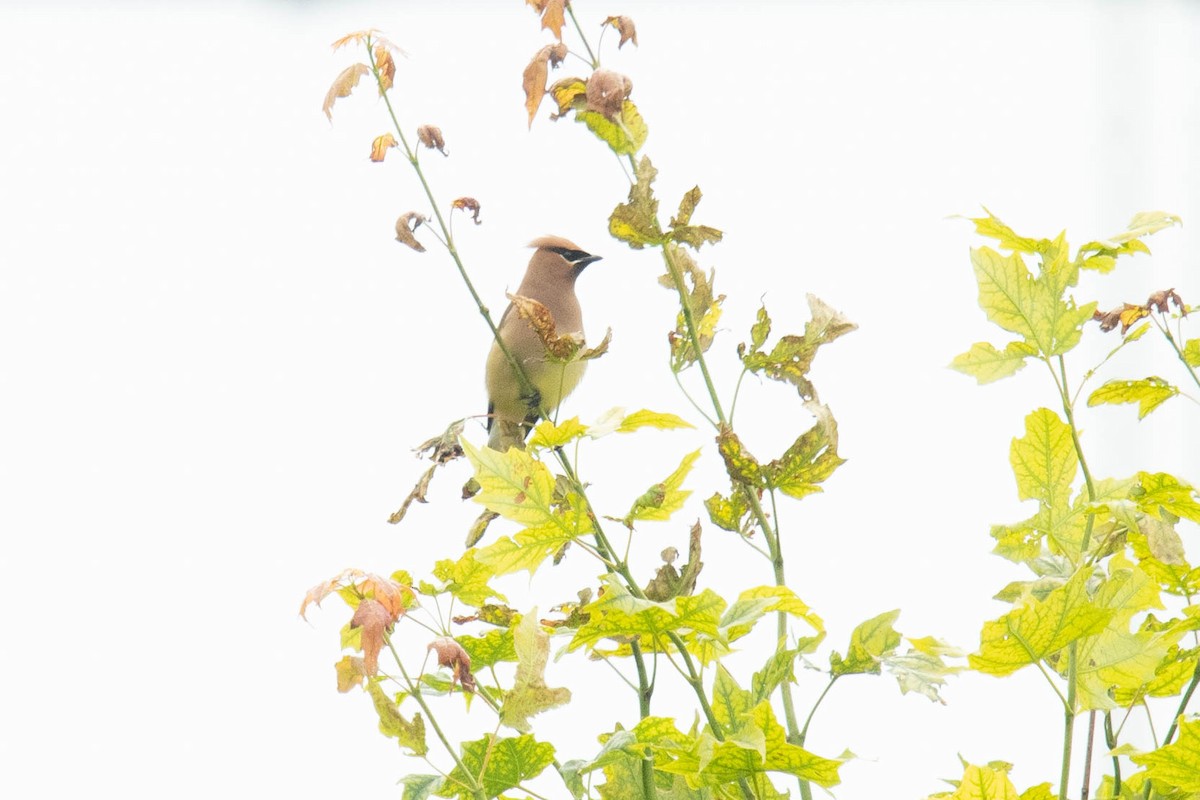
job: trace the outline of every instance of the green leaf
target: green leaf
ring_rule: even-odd
[[[769,602],[764,608],[764,612],[782,612],[803,620],[817,632],[824,632],[823,620],[787,586],[771,585],[765,585],[746,589],[738,595],[738,602],[750,600],[765,600]]]
[[[1079,342],[1083,323],[1091,318],[1096,304],[1091,302],[1083,307],[1076,307],[1073,300],[1063,300],[1064,289],[1074,282],[1074,271],[1070,266],[1055,262],[1047,262],[1037,280],[1030,274],[1020,254],[1016,251],[1006,258],[987,246],[970,251],[979,289],[979,303],[990,320],[1009,332],[1018,334],[1045,356],[1059,355],[1068,351]]]
[[[1183,349],[1183,356],[1187,365],[1193,368],[1200,367],[1200,338],[1192,339],[1186,341]]]
[[[1002,352],[989,343],[976,343],[966,352],[955,357],[949,367],[976,378],[977,382],[982,385],[1011,376],[1025,366],[1027,357],[1037,354],[1036,348],[1025,342],[1009,342]]]
[[[402,800],[426,800],[440,791],[445,779],[439,775],[427,775],[415,774],[405,776],[399,780],[405,786],[402,796]]]
[[[386,736],[397,739],[400,746],[409,750],[413,755],[420,756],[424,755],[429,751],[425,740],[425,728],[420,713],[414,714],[412,721],[405,720],[396,703],[391,700],[380,686],[378,680],[370,680],[366,688],[372,700],[379,719],[379,730]]]
[[[556,481],[546,466],[524,450],[513,448],[504,453],[488,448],[478,449],[464,439],[462,443],[464,451],[475,470],[475,477],[482,489],[474,498],[475,501],[506,518],[527,525],[537,525],[552,521],[555,515],[551,508]]]
[[[477,671],[504,662],[512,662],[518,660],[511,629],[491,629],[481,636],[461,635],[455,637],[456,641],[466,650],[471,660],[472,669]]]
[[[493,568],[476,560],[476,549],[466,551],[457,561],[446,559],[434,563],[433,576],[445,583],[445,590],[461,601],[471,606],[480,607],[493,597],[505,602],[507,598],[488,585],[488,580],[496,575]]]
[[[537,620],[536,608],[523,616],[521,621],[513,630],[513,638],[518,660],[513,687],[505,696],[500,715],[500,722],[522,732],[528,732],[530,728],[529,717],[570,702],[571,692],[564,688],[551,688],[546,685],[544,675],[550,652],[549,636]]]
[[[751,693],[739,687],[734,678],[723,665],[718,664],[715,678],[713,684],[711,705],[714,716],[723,729],[732,731],[741,726],[742,717],[748,714],[756,704]]]
[[[1044,600],[1029,598],[1024,604],[999,619],[984,624],[979,652],[969,656],[970,667],[986,674],[1004,676],[1052,655],[1073,642],[1098,633],[1104,629],[1113,615],[1113,610],[1098,607],[1088,596],[1086,586],[1091,573],[1087,568],[1079,571],[1064,585],[1049,593]]]
[[[794,385],[803,399],[812,399],[816,394],[806,376],[820,347],[856,329],[857,325],[848,320],[814,295],[808,294],[811,317],[802,336],[788,335],[782,336],[769,354],[756,349],[742,355],[743,365],[751,372],[761,372],[771,379],[790,383]],[[756,335],[752,328],[752,338]],[[769,318],[766,325],[769,330]]]
[[[629,512],[622,521],[629,528],[635,520],[644,520],[663,521],[668,520],[673,513],[681,508],[688,497],[692,494],[691,490],[681,490],[681,485],[702,452],[698,449],[684,456],[679,466],[661,482],[654,485],[641,496],[635,500]]]
[[[880,674],[882,659],[892,654],[901,642],[901,635],[892,627],[901,613],[898,609],[881,614],[858,625],[852,633],[845,658],[835,651],[830,655],[831,673],[834,677],[850,674]]]
[[[1016,479],[1020,500],[1036,499],[1051,510],[1066,506],[1069,501],[1071,484],[1076,474],[1078,462],[1071,435],[1071,429],[1052,410],[1041,408],[1028,415],[1025,420],[1025,437],[1014,439],[1010,448],[1010,459]]]
[[[603,114],[595,111],[577,110],[575,116],[576,122],[582,122],[599,138],[608,144],[618,156],[633,155],[642,147],[648,135],[648,127],[634,103],[626,99],[623,103],[621,114],[611,120]]]
[[[487,798],[494,798],[541,773],[554,759],[554,748],[551,744],[537,741],[530,734],[508,739],[489,734],[478,740],[462,743],[460,758],[463,766],[456,766],[448,778],[442,790],[464,800],[475,800],[469,785],[478,780]]]
[[[1179,394],[1179,389],[1159,377],[1153,376],[1140,380],[1110,380],[1092,392],[1088,399],[1088,407],[1104,404],[1138,403],[1138,419],[1142,419],[1167,400]]]
[[[550,449],[563,446],[572,441],[582,437],[588,433],[588,427],[580,423],[579,417],[573,417],[557,425],[548,420],[540,422],[534,429],[528,443],[529,448],[543,448]]]
[[[895,676],[903,695],[911,691],[920,694],[935,702],[945,704],[940,694],[940,687],[944,685],[948,676],[961,672],[965,668],[947,664],[942,656],[948,655],[961,656],[961,652],[929,637],[921,640],[909,640],[914,646],[904,654],[894,653],[882,656],[882,661],[887,670]]]
[[[763,467],[763,474],[768,488],[777,489],[789,496],[798,499],[823,490],[819,484],[826,480],[845,460],[837,455],[837,425],[828,407],[809,400],[804,406],[818,418],[816,424],[797,439],[782,456]]]
[[[704,501],[705,507],[713,524],[723,529],[737,533],[742,533],[745,519],[750,511],[743,494],[735,489],[728,498],[716,493]]]
[[[1134,762],[1146,767],[1147,777],[1156,782],[1174,787],[1183,792],[1200,792],[1200,720],[1189,721],[1181,718],[1178,730],[1178,737],[1176,741],[1147,753],[1131,756]]]
[[[1181,225],[1182,221],[1180,217],[1160,211],[1153,211],[1149,212],[1139,212],[1132,218],[1125,231],[1109,238],[1104,244],[1124,244],[1175,225]]]
[[[756,317],[756,321],[751,327],[751,351],[758,351],[765,343],[769,335],[771,328],[771,320],[764,303],[758,311]]]
[[[785,683],[795,683],[794,663],[798,654],[796,650],[792,650],[780,648],[767,659],[762,669],[753,674],[751,682],[754,704],[767,700],[779,685]]]
[[[997,240],[1000,247],[1018,252],[1031,253],[1041,252],[1049,245],[1049,241],[1044,239],[1038,240],[1020,236],[985,207],[984,210],[988,216],[981,218],[969,218],[975,224],[976,232],[980,235]]]
[[[665,430],[685,428],[694,428],[695,426],[675,414],[656,412],[645,409],[641,409],[624,417],[617,429],[618,433],[629,433],[642,428],[649,427],[661,430]]]
[[[609,232],[616,238],[627,243],[632,249],[641,249],[647,245],[657,245],[663,242],[657,219],[658,201],[653,195],[652,184],[658,174],[648,157],[642,157],[636,167],[635,176],[636,180],[629,192],[628,202],[617,206],[609,217]]]
[[[985,766],[967,765],[962,779],[953,793],[945,796],[947,800],[1021,800],[1015,787],[1004,771]]]
[[[1164,511],[1200,524],[1200,505],[1195,500],[1193,487],[1170,474],[1138,472],[1138,479],[1141,491],[1135,499],[1140,510],[1157,519],[1161,519]]]

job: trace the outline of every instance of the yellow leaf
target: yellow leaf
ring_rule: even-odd
[[[349,96],[361,77],[370,71],[366,64],[356,63],[342,71],[335,80],[328,91],[323,104],[322,109],[328,119],[332,121],[331,111],[336,99]]]
[[[397,146],[397,141],[389,132],[377,137],[372,141],[370,157],[370,160],[374,162],[382,162],[385,157],[387,149]]]

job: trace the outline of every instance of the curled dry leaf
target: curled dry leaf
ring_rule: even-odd
[[[407,212],[398,218],[395,225],[396,240],[410,247],[418,252],[425,252],[425,247],[413,236],[414,230],[423,223],[427,222],[427,218],[416,212]]]
[[[363,654],[363,668],[367,675],[374,676],[378,671],[378,656],[384,643],[385,634],[390,631],[394,621],[385,606],[377,600],[368,599],[361,601],[350,623],[351,628],[362,628],[361,638]]]
[[[618,48],[622,48],[627,41],[631,41],[636,46],[638,45],[636,28],[632,19],[626,16],[611,16],[606,19],[602,25],[611,25],[619,31],[620,37]]]
[[[1160,290],[1151,295],[1148,300],[1146,305],[1147,309],[1152,308],[1160,313],[1165,314],[1169,312],[1169,303],[1173,303],[1177,309],[1180,309],[1182,317],[1187,315],[1187,308],[1180,297],[1173,288],[1165,290]]]
[[[384,161],[387,149],[397,146],[397,141],[389,132],[377,137],[372,141],[370,157],[370,160],[377,163]]]
[[[551,119],[556,120],[564,116],[571,110],[586,110],[586,82],[582,79],[575,77],[570,77],[558,81],[547,90],[558,106],[558,112],[551,114]]]
[[[542,48],[536,53],[524,70],[522,84],[526,97],[526,107],[528,114],[528,123],[530,127],[546,91],[549,69],[558,66],[567,56],[567,46],[560,42]]]
[[[461,684],[464,690],[471,693],[476,692],[476,681],[470,669],[471,661],[469,655],[463,647],[451,637],[439,637],[430,643],[427,649],[436,653],[439,666],[451,668],[453,675],[452,682]]]
[[[426,147],[430,149],[436,149],[444,155],[449,156],[445,149],[445,142],[440,128],[432,125],[423,125],[418,128],[417,132],[418,140]]]
[[[586,90],[587,109],[601,114],[610,120],[616,118],[621,112],[624,102],[629,96],[632,90],[632,81],[627,77],[611,70],[597,69],[587,81]]]
[[[393,86],[396,69],[395,63],[387,45],[379,42],[374,49],[374,58],[379,77],[379,87],[381,95]]]
[[[365,64],[356,63],[342,71],[335,80],[328,91],[323,104],[322,109],[328,119],[332,121],[331,111],[336,99],[349,96],[361,77],[369,72],[369,68]]]
[[[363,571],[356,569],[350,568],[331,579],[318,584],[307,591],[299,611],[300,616],[304,617],[307,606],[311,603],[319,607],[321,602],[330,594],[339,589],[352,584],[355,579],[365,576]]]
[[[1120,325],[1122,334],[1126,333],[1131,325],[1138,320],[1149,315],[1149,311],[1146,307],[1126,303],[1121,306],[1113,309],[1108,312],[1102,312],[1098,310],[1093,313],[1093,319],[1098,320],[1102,331],[1108,332]]]
[[[364,596],[381,604],[388,612],[393,622],[397,620],[406,613],[407,608],[415,596],[411,587],[396,582],[390,579],[368,572],[357,584],[358,589]]]
[[[506,294],[518,316],[527,321],[541,340],[548,354],[556,359],[565,361],[571,360],[582,347],[584,343],[582,334],[578,332],[570,332],[558,334],[552,313],[545,305],[534,299],[518,295]]]
[[[365,44],[379,31],[373,28],[365,30],[353,32],[342,37],[332,43],[332,49],[335,51],[342,47],[352,43],[357,44]]]
[[[452,208],[466,211],[472,213],[472,220],[477,225],[481,224],[480,216],[481,208],[479,203],[476,199],[469,197],[460,197],[453,201]]]
[[[541,17],[541,29],[549,29],[561,43],[562,37],[562,29],[565,23],[564,13],[568,0],[527,0],[527,4],[533,8]]]

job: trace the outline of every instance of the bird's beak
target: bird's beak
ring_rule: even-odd
[[[602,257],[597,255],[590,255],[585,258],[575,262],[574,265],[577,272],[582,270],[591,263],[602,260]]]

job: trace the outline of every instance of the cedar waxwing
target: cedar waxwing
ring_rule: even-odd
[[[520,382],[500,347],[493,341],[486,364],[486,383],[489,400],[488,413],[489,447],[502,451],[514,446],[523,448],[525,438],[537,420],[539,406],[551,412],[580,383],[586,362],[578,361],[563,365],[548,360],[545,346],[528,321],[520,317],[510,303],[498,325],[499,335],[513,356],[520,362],[539,396],[532,398],[523,395]],[[533,240],[529,246],[536,248],[520,286],[514,294],[530,298],[543,304],[554,317],[556,335],[583,331],[581,311],[575,291],[575,282],[585,267],[601,258],[586,252],[570,241],[557,236],[546,236]]]

